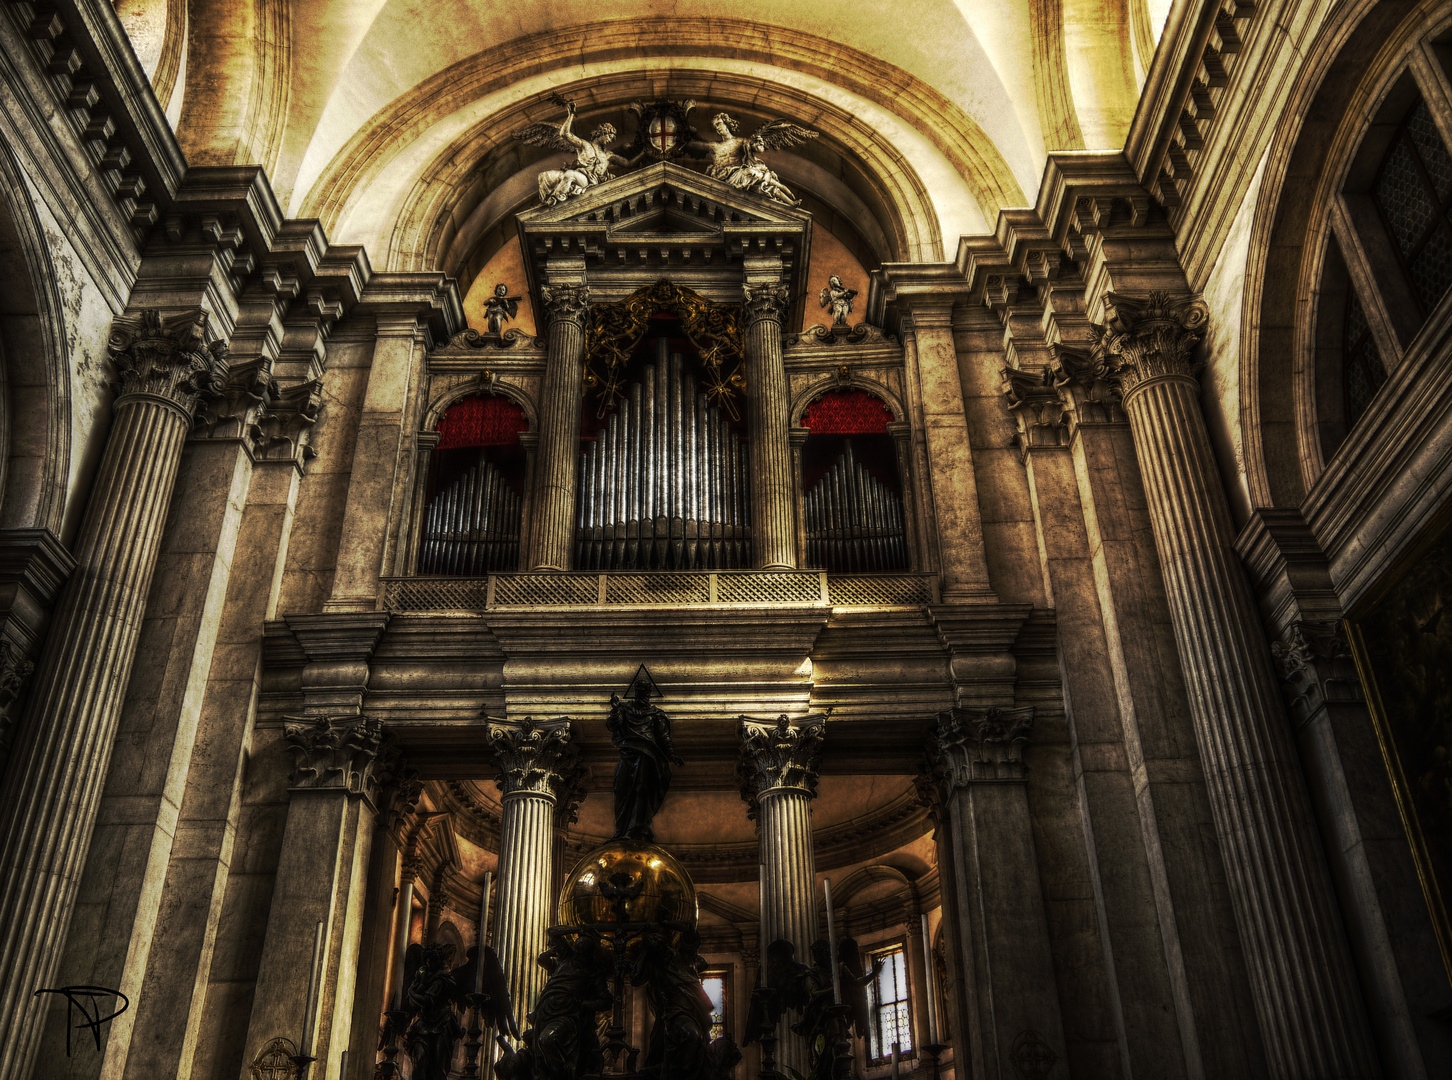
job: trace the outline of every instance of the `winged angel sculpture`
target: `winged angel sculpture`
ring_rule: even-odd
[[[583,193],[589,188],[612,178],[612,166],[627,167],[635,163],[608,149],[617,137],[616,129],[608,123],[597,126],[587,141],[574,134],[572,128],[576,113],[576,104],[554,93],[549,100],[566,109],[565,119],[558,127],[545,123],[533,124],[514,132],[514,138],[529,144],[575,155],[574,162],[561,169],[547,170],[538,176],[539,197],[543,205],[552,206]]]
[[[721,138],[717,141],[694,140],[685,147],[692,156],[709,158],[705,173],[736,189],[758,194],[791,206],[799,205],[800,201],[757,155],[764,151],[785,149],[817,137],[818,133],[783,119],[770,121],[745,138],[737,135],[739,123],[727,113],[721,111],[712,119],[712,126]]]

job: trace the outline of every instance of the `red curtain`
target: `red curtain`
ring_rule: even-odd
[[[522,408],[508,398],[498,395],[473,395],[457,402],[448,408],[436,427],[441,437],[437,449],[445,450],[462,448],[511,445],[517,440],[519,433],[528,430],[528,423]]]
[[[888,423],[893,422],[894,416],[881,399],[863,390],[832,390],[823,394],[808,406],[802,418],[802,424],[816,434],[862,435],[886,433]]]

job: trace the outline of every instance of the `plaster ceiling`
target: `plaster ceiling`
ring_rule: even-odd
[[[901,213],[922,219],[931,232],[890,253],[896,258],[942,258],[964,233],[987,231],[1001,207],[1029,203],[1050,150],[1121,147],[1168,0],[868,0],[832,6],[775,0],[621,0],[608,6],[577,0],[189,0],[121,0],[119,11],[193,164],[264,164],[288,214],[320,217],[335,242],[366,244],[376,267],[415,269],[444,258],[444,247],[416,244],[414,233],[453,232],[490,195],[470,172],[521,123],[557,117],[547,98],[554,89],[580,100],[582,112],[628,117],[623,106],[634,97],[679,94],[758,116],[782,115],[821,129],[844,168],[870,174]],[[851,200],[819,162],[793,176],[830,205]],[[616,122],[628,139],[634,122]]]

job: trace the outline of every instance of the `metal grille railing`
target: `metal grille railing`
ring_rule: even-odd
[[[855,607],[918,606],[937,602],[937,576],[930,574],[864,575],[840,576],[814,571],[727,571],[719,572],[660,572],[495,574],[484,578],[413,577],[384,579],[384,607],[393,611],[483,610],[510,607],[611,606],[678,607],[716,604],[739,606],[797,605]]]

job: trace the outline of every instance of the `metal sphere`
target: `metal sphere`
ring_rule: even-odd
[[[567,877],[561,893],[559,917],[562,926],[606,928],[620,922],[640,924],[651,923],[694,927],[699,914],[694,886],[687,872],[667,850],[652,844],[624,839],[608,842],[583,857]]]

